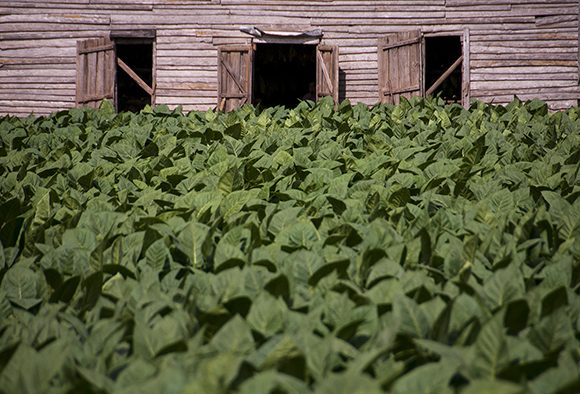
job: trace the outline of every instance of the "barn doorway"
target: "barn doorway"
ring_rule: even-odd
[[[378,69],[379,95],[381,103],[398,104],[402,98],[408,99],[414,96],[423,96],[437,95],[449,103],[460,103],[464,105],[469,105],[469,65],[468,59],[469,49],[468,30],[454,34],[447,34],[433,33],[424,34],[419,30],[410,30],[387,34],[378,41]]]
[[[153,67],[153,41],[146,39],[130,39],[123,38],[115,40],[115,45],[117,61],[116,84],[116,104],[117,110],[121,112],[126,111],[136,112],[141,110],[147,105],[152,105]]]
[[[318,35],[315,42],[286,42],[290,39],[276,39],[283,42],[265,42],[267,37],[265,33],[260,42],[250,44],[219,46],[218,51],[218,98],[216,108],[221,111],[231,111],[249,102],[262,108],[279,105],[293,107],[301,100],[309,98],[315,100],[329,95],[337,103],[339,84],[338,47],[334,45],[319,44]],[[297,41],[294,36],[293,41]]]
[[[425,79],[426,95],[430,95],[439,96],[448,103],[462,103],[462,84],[463,78],[461,65],[463,60],[461,36],[425,36]]]
[[[264,107],[268,107],[280,105],[288,107],[294,107],[302,100],[316,100],[316,46],[303,44],[282,44],[264,43],[256,45],[254,56],[254,65],[253,98],[254,104]]]

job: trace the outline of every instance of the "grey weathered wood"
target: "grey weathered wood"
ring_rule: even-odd
[[[548,100],[551,109],[577,102],[573,97],[578,92],[564,90],[579,85],[580,54],[578,21],[580,8],[578,0],[324,0],[70,0],[4,0],[0,5],[0,93],[14,94],[14,98],[31,96],[30,92],[39,92],[42,97],[54,90],[53,96],[64,98],[76,84],[76,41],[110,35],[139,36],[144,30],[154,42],[154,102],[172,105],[184,104],[184,109],[203,109],[214,106],[219,96],[217,46],[249,45],[251,39],[238,30],[240,25],[252,24],[263,28],[300,31],[315,28],[323,29],[322,45],[339,46],[340,54],[337,63],[341,71],[340,97],[369,104],[375,103],[384,84],[378,72],[380,57],[377,50],[377,40],[391,33],[415,30],[432,35],[463,34],[463,102],[468,103],[470,97],[505,103],[511,95],[495,87],[508,85],[513,94],[524,97],[533,96]],[[6,100],[0,100],[0,113],[61,109],[74,104],[76,93],[64,100],[55,100],[50,106],[48,100],[16,100],[14,106]],[[107,54],[88,57],[84,60],[87,69],[98,70],[102,60],[108,63]],[[411,87],[416,86],[401,69],[392,70],[393,77]],[[114,83],[114,72],[95,80],[95,87]],[[226,82],[229,95],[241,94],[233,81]],[[400,61],[410,62],[413,56],[402,51]],[[229,57],[233,68],[246,64]],[[529,90],[534,81],[538,81],[538,91]],[[239,97],[232,97],[228,105],[241,101]],[[504,81],[517,82],[505,85]]]
[[[392,33],[379,40],[378,47],[378,63],[380,98],[381,102],[397,104],[401,97],[409,97],[412,95],[422,95],[423,89],[422,82],[423,78],[422,63],[423,53],[421,35],[419,30],[403,32]]]
[[[114,95],[114,71],[115,73],[114,61],[113,44],[109,38],[104,37],[100,38],[85,40],[77,42],[77,64],[76,97],[76,104],[97,107],[102,100],[107,99],[113,99]]]
[[[217,105],[220,110],[229,111],[251,101],[252,95],[252,79],[253,49],[251,45],[239,45],[237,46],[229,46],[219,47],[218,52],[218,98]]]
[[[471,78],[471,59],[470,54],[472,49],[471,42],[470,30],[466,27],[463,31],[462,42],[463,65],[462,72],[462,102],[464,107],[468,108],[470,104]]]
[[[338,101],[339,76],[338,57],[338,46],[318,45],[316,52],[316,99],[326,96],[331,96],[336,104]]]

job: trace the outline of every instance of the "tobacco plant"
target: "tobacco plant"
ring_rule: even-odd
[[[98,110],[72,109],[44,117],[0,118],[0,393],[75,392],[236,393],[572,393],[580,391],[580,198],[580,122],[578,108],[552,113],[542,101],[515,101],[505,107],[474,102],[468,110],[433,99],[404,101],[398,106],[335,105],[325,98],[317,103],[306,101],[292,109],[278,107],[259,110],[249,105],[229,114],[211,111],[184,113],[161,106],[136,113],[115,113],[109,103]]]

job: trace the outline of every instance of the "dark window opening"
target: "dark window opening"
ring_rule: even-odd
[[[301,44],[257,44],[254,61],[254,73],[253,94],[254,104],[266,107],[281,105],[293,108],[301,100],[309,99],[316,100],[316,46]]]
[[[425,90],[428,91],[437,81],[462,55],[462,45],[460,36],[444,36],[440,37],[425,37]],[[461,103],[462,99],[462,65],[460,64],[431,94],[435,96],[439,96],[447,102],[454,102]]]
[[[140,40],[137,42],[131,42],[131,40],[118,40],[116,43],[116,57],[122,61],[146,83],[151,88],[153,79],[153,43]],[[147,105],[152,103],[152,96],[141,86],[124,70],[117,63],[117,69],[116,76],[117,80],[116,91],[116,105],[118,111],[129,111],[138,112]]]

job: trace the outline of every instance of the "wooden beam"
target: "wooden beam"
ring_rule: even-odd
[[[134,72],[128,65],[119,58],[117,58],[117,63],[121,69],[127,73],[134,81],[150,95],[153,95],[154,93],[153,89]]]
[[[419,85],[413,85],[415,86],[411,86],[403,88],[392,90],[384,90],[383,93],[385,96],[388,95],[393,95],[397,94],[413,92],[421,90]]]
[[[420,36],[415,38],[394,42],[389,44],[385,44],[380,48],[383,50],[391,49],[413,44],[421,41],[421,37]]]
[[[449,76],[461,63],[463,60],[463,55],[461,55],[444,73],[440,76],[426,92],[425,94],[428,95],[432,94]]]
[[[111,50],[115,47],[111,44],[107,44],[105,45],[98,46],[87,48],[77,50],[78,55],[79,54],[85,54],[90,53],[101,52]]]
[[[322,55],[320,51],[320,50],[317,49],[317,55],[320,66],[324,76],[324,79],[328,86],[328,90],[332,95],[333,93],[334,87],[333,85],[325,63]]]
[[[224,67],[226,71],[230,76],[242,94],[246,94],[244,87],[243,87],[233,71],[224,60],[222,57],[220,60],[221,63]]]

